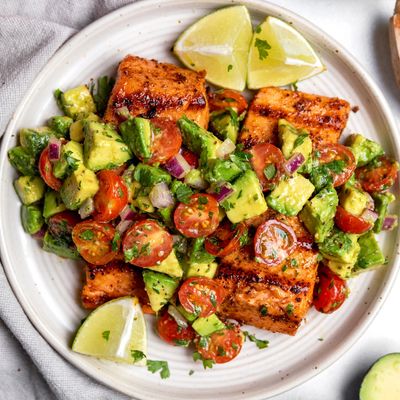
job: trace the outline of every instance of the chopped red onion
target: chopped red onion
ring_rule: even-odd
[[[93,198],[89,198],[85,200],[79,209],[78,212],[82,220],[90,216],[94,211],[94,203]]]
[[[376,221],[378,217],[378,213],[370,209],[366,208],[363,213],[362,212],[361,218],[368,222],[372,223],[372,225]]]
[[[128,220],[129,221],[135,220],[137,213],[134,212],[129,205],[126,205],[123,210],[119,214],[122,221]]]
[[[52,137],[49,141],[49,160],[52,162],[58,161],[60,159],[61,151],[61,142],[59,139]]]
[[[178,326],[182,328],[187,328],[188,326],[188,324],[186,320],[178,310],[177,308],[170,304],[168,308],[168,314],[172,316],[175,320]]]
[[[367,209],[373,210],[375,209],[375,205],[374,201],[372,197],[368,192],[364,192],[366,196],[367,196],[369,201],[368,200]]]
[[[31,235],[36,239],[43,239],[44,235],[45,237],[46,230],[43,226],[39,231]]]
[[[218,147],[218,148],[216,152],[217,157],[221,159],[224,159],[228,155],[234,151],[236,147],[234,143],[228,138]]]
[[[229,187],[226,185],[222,185],[220,188],[218,193],[215,193],[213,194],[216,200],[220,203],[228,197],[233,193],[233,189]]]
[[[295,172],[303,165],[305,161],[305,156],[301,153],[295,153],[288,159],[284,165],[284,168],[287,173],[287,174],[291,175]]]
[[[174,200],[172,194],[169,189],[167,184],[164,182],[162,182],[155,185],[154,186],[151,191],[149,195],[150,200],[153,206],[157,208],[165,208],[173,205],[174,204]]]
[[[398,224],[398,219],[397,215],[389,215],[387,216],[386,216],[383,223],[382,230],[391,230],[395,228]]]
[[[168,161],[164,166],[167,171],[173,176],[178,179],[180,179],[184,177],[192,168],[186,160],[181,154],[177,154],[177,155]]]
[[[133,224],[133,221],[131,220],[122,220],[117,224],[116,229],[121,235]]]

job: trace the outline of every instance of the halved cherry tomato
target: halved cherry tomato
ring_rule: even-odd
[[[364,190],[371,193],[383,191],[391,187],[394,183],[396,179],[398,170],[398,164],[393,160],[383,155],[379,157],[371,163],[356,170],[356,178],[360,181],[362,186]]]
[[[152,143],[151,147],[152,155],[148,162],[149,164],[164,163],[173,157],[179,152],[182,142],[182,137],[178,127],[176,121],[166,118],[157,117],[150,120],[153,127]]]
[[[284,166],[285,159],[280,149],[269,143],[262,143],[254,146],[248,151],[252,155],[251,162],[252,166],[258,177],[264,191],[271,190],[279,181],[284,172],[283,166]]]
[[[209,93],[208,96],[209,107],[211,112],[221,110],[230,107],[236,109],[239,115],[243,113],[248,107],[247,101],[243,95],[239,92],[234,90],[228,89],[224,89],[219,91]]]
[[[173,237],[155,221],[147,219],[142,221],[135,222],[128,230],[125,234],[122,246],[126,261],[134,265],[141,267],[148,267],[153,266],[167,258],[170,253],[171,253],[173,245]]]
[[[219,223],[218,213],[219,215],[219,206],[214,197],[208,194],[195,194],[191,196],[188,204],[182,203],[179,204],[174,213],[174,222],[177,229],[185,236],[194,238],[207,236],[214,232],[217,228]]]
[[[38,165],[40,174],[42,178],[47,185],[54,190],[59,191],[61,188],[63,182],[59,179],[54,176],[53,171],[53,165],[49,158],[49,146],[47,146],[42,152],[40,156]]]
[[[72,241],[71,237],[72,231],[76,224],[82,221],[77,214],[71,211],[66,211],[60,212],[54,215],[49,218],[47,223],[48,225],[48,229],[51,234],[56,237],[68,239],[70,241]]]
[[[231,325],[224,329],[216,332],[207,337],[203,337],[197,340],[196,341],[196,348],[203,358],[207,360],[212,360],[216,363],[219,364],[228,362],[235,358],[240,352],[244,341],[244,336],[238,325]]]
[[[207,317],[216,312],[218,308],[223,301],[225,296],[225,291],[215,280],[205,277],[191,277],[182,284],[178,292],[179,301],[184,309],[191,314],[195,314],[200,317]]]
[[[335,222],[338,228],[344,232],[348,233],[359,234],[365,233],[373,227],[372,223],[350,213],[340,206],[338,206],[336,212],[335,218]]]
[[[160,337],[166,342],[174,345],[181,346],[188,346],[194,339],[196,335],[192,327],[189,325],[186,327],[179,326],[173,317],[165,310],[160,317],[157,322],[157,330]]]
[[[349,292],[346,281],[342,279],[331,271],[327,266],[323,266],[318,272],[319,280],[315,287],[313,303],[317,311],[324,313],[331,313],[339,308],[343,304],[347,297]]]
[[[330,173],[333,179],[333,186],[335,187],[343,185],[350,178],[354,171],[356,167],[356,161],[354,155],[350,149],[340,144],[326,144],[323,148],[319,150],[319,164],[322,165],[333,166],[332,162],[343,162],[344,166],[339,166],[340,172],[333,172],[330,168]]]
[[[199,164],[199,159],[197,155],[191,151],[185,148],[182,148],[181,150],[181,154],[192,168],[197,168]]]
[[[94,219],[100,222],[108,222],[116,218],[128,203],[128,190],[122,178],[113,171],[109,170],[102,170],[97,175],[99,182],[99,189],[94,198],[94,206],[95,210]]]
[[[72,238],[81,256],[88,262],[95,265],[102,265],[106,264],[114,259],[118,253],[120,244],[120,240],[114,228],[111,224],[101,223],[94,221],[83,221],[74,226],[72,233]]]
[[[242,236],[246,233],[246,227],[242,222],[235,227],[226,220],[221,224],[220,224],[214,233],[206,238],[205,243],[205,248],[208,253],[217,257],[223,257],[231,253],[240,247],[240,240]]]
[[[295,248],[297,241],[296,235],[291,227],[277,220],[273,219],[265,222],[258,227],[254,239],[254,247],[256,259],[261,262],[270,266],[274,266],[279,264],[287,258]]]

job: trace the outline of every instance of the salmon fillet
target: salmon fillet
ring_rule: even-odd
[[[112,299],[125,296],[137,296],[142,305],[146,305],[149,303],[147,294],[144,289],[144,284],[141,273],[133,267],[127,264],[120,262],[113,262],[106,265],[99,266],[89,265],[85,266],[85,281],[81,293],[81,298],[84,308],[93,309]]]
[[[269,210],[262,215],[246,221],[247,225],[255,228],[266,220],[275,218],[291,226],[296,233],[298,244],[289,258],[279,265],[271,267],[255,261],[254,256],[253,246],[243,247],[221,259],[216,279],[225,289],[228,294],[220,309],[220,315],[225,318],[232,318],[242,323],[251,325],[270,331],[294,335],[311,306],[318,265],[317,258],[317,251],[312,248],[312,238],[303,226],[297,217],[288,217]]]
[[[117,125],[120,121],[116,110],[121,107],[127,107],[132,116],[143,116],[147,118],[152,118],[156,116],[167,117],[173,120],[177,120],[184,115],[206,129],[208,127],[209,115],[205,83],[205,72],[196,72],[170,64],[144,59],[136,56],[128,55],[123,59],[119,65],[116,83],[112,91],[104,117],[105,122],[113,123]]]
[[[298,128],[303,128],[310,133],[314,146],[319,147],[329,143],[337,143],[342,132],[346,125],[350,110],[350,105],[347,101],[337,98],[333,98],[272,87],[261,88],[251,102],[240,136],[240,140],[247,148],[258,143],[268,142],[278,144],[278,119],[285,119]]]

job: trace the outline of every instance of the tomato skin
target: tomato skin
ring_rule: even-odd
[[[91,264],[98,265],[103,265],[112,261],[118,253],[120,243],[120,239],[116,239],[116,231],[112,225],[89,220],[86,220],[76,224],[72,231],[72,237],[73,241],[77,247],[80,254],[85,260]]]
[[[216,332],[207,337],[196,340],[196,348],[203,358],[207,360],[212,360],[216,363],[219,364],[228,362],[235,358],[241,351],[244,340],[244,336],[238,325],[231,325],[224,329]],[[204,342],[207,343],[205,347],[203,346]]]
[[[236,109],[239,115],[243,113],[247,108],[248,106],[246,98],[239,92],[234,90],[228,89],[224,89],[220,91],[208,93],[208,99],[210,110],[211,112],[225,109],[229,107]]]
[[[54,176],[53,171],[53,165],[49,158],[49,146],[47,146],[42,152],[40,156],[38,165],[40,174],[45,183],[51,188],[56,191],[60,190],[63,182],[59,179]]]
[[[181,150],[181,154],[192,168],[197,168],[199,164],[199,158],[196,154],[189,150],[185,148],[182,148]]]
[[[252,166],[258,177],[264,191],[272,190],[276,184],[280,181],[281,177],[284,173],[284,167],[285,159],[280,149],[273,145],[269,143],[261,143],[252,147],[248,152],[252,155],[251,162]],[[264,173],[266,166],[271,164],[275,166],[275,175],[270,179],[267,178]]]
[[[187,346],[183,343],[186,342],[188,346],[195,338],[196,334],[192,327],[189,325],[186,327],[180,327],[172,316],[166,311],[164,311],[157,321],[157,331],[160,337],[166,342],[173,345],[178,346],[176,345]],[[180,345],[179,341],[182,341]]]
[[[318,270],[319,282],[315,285],[313,304],[317,311],[324,313],[331,313],[337,310],[343,304],[347,297],[349,292],[346,281],[342,279],[331,271],[327,266],[324,266]]]
[[[319,150],[320,155],[319,160],[320,165],[326,164],[335,161],[344,161],[346,164],[346,166],[342,172],[338,174],[331,172],[334,187],[340,186],[347,182],[355,170],[356,166],[356,161],[354,155],[350,149],[343,145],[339,144],[327,144],[323,148]]]
[[[274,219],[265,222],[258,227],[254,239],[254,247],[255,255],[258,261],[270,266],[274,266],[280,264],[284,259],[288,257],[295,248],[297,243],[297,238],[292,228],[284,223]]]
[[[335,222],[338,228],[344,232],[348,233],[357,234],[363,234],[373,228],[373,224],[361,218],[350,213],[340,206],[338,206],[336,212],[335,218]]]
[[[58,213],[54,215],[49,218],[47,223],[48,225],[48,229],[51,234],[56,237],[66,238],[72,241],[71,237],[72,231],[76,224],[82,221],[77,214],[71,211],[67,210]]]
[[[94,198],[94,207],[96,211],[93,217],[96,221],[103,222],[109,222],[116,218],[128,203],[128,190],[122,178],[113,171],[111,170],[102,170],[97,175],[99,182],[99,189]]]
[[[394,183],[396,179],[398,170],[398,164],[394,161],[383,155],[377,158],[377,159],[373,165],[367,165],[357,169],[356,172],[356,177],[361,183],[362,188],[366,191],[370,193],[379,192],[386,190],[391,187]]]
[[[191,314],[195,314],[200,317],[207,317],[216,312],[218,308],[225,298],[225,291],[215,280],[205,277],[192,277],[185,280],[178,292],[179,301],[184,309]]]
[[[182,203],[179,204],[174,213],[174,222],[177,230],[185,236],[195,238],[207,236],[214,232],[217,228],[219,223],[219,207],[218,203],[214,197],[208,194],[201,193],[192,195],[188,204]]]
[[[150,267],[167,258],[171,252],[173,247],[173,237],[155,221],[147,219],[145,220],[135,222],[126,232],[124,236],[122,246],[126,261],[139,267]]]
[[[242,223],[238,224],[235,229],[232,229],[232,225],[227,221],[225,220],[222,224],[221,223],[213,234],[206,238],[205,243],[205,248],[208,253],[217,257],[223,257],[231,253],[240,247],[240,239],[246,231],[246,226]]]

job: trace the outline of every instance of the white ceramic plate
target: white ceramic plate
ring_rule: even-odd
[[[12,287],[27,315],[46,340],[61,354],[73,364],[94,378],[120,391],[140,399],[261,399],[283,392],[308,379],[332,363],[352,345],[378,311],[393,281],[398,260],[396,253],[396,231],[384,236],[383,248],[390,261],[386,268],[365,275],[351,282],[351,297],[340,310],[332,315],[324,315],[311,311],[295,338],[248,328],[259,336],[270,340],[270,348],[260,351],[251,343],[247,343],[236,361],[204,371],[201,365],[192,363],[190,352],[164,344],[155,336],[151,321],[148,326],[150,359],[169,360],[172,378],[163,381],[143,368],[113,364],[72,353],[68,346],[85,313],[79,304],[81,278],[79,266],[42,251],[36,242],[23,232],[20,222],[20,203],[11,186],[16,174],[7,161],[7,150],[16,144],[16,134],[19,128],[40,126],[49,117],[58,113],[52,94],[56,87],[64,89],[86,82],[103,74],[114,73],[121,58],[129,53],[165,61],[177,62],[171,54],[170,49],[178,34],[200,17],[223,5],[235,3],[221,0],[173,0],[167,1],[157,0],[134,3],[99,20],[74,37],[53,57],[39,75],[19,106],[9,125],[2,144],[0,167],[0,231],[2,260]],[[382,143],[388,153],[400,160],[399,145],[392,116],[382,94],[368,76],[340,46],[318,29],[300,17],[279,7],[260,0],[246,1],[255,24],[270,14],[290,22],[309,39],[328,67],[327,72],[299,84],[300,90],[332,96],[339,96],[360,107],[360,112],[351,114],[348,127]],[[196,370],[192,376],[187,375],[190,369]]]

